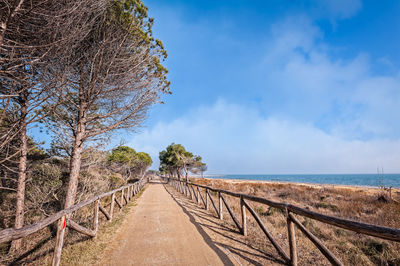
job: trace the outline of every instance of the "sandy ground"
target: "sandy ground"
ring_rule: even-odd
[[[211,243],[227,256],[233,265],[285,265],[284,261],[280,257],[270,242],[265,238],[263,242],[264,245],[262,250],[259,249],[251,238],[241,235],[230,219],[229,215],[225,207],[224,210],[224,217],[228,217],[228,220],[219,220],[215,211],[211,209],[213,208],[210,203],[210,210],[205,210],[202,204],[198,205],[195,201],[179,193],[172,186],[166,186],[167,190],[178,204],[190,218],[207,241]]]
[[[98,265],[218,265],[231,264],[229,258],[218,250],[212,243],[199,232],[197,228],[190,218],[171,196],[160,182],[154,181],[154,183],[150,184],[138,201],[138,206],[132,210],[127,219],[122,226],[114,240],[106,250],[104,260]]]
[[[195,202],[175,190],[172,186],[163,184],[159,181],[153,181],[138,200],[138,205],[131,212],[114,239],[110,244],[103,255],[103,260],[97,265],[280,265],[284,263],[272,246],[267,240],[265,249],[260,250],[252,246],[248,239],[241,235],[233,225],[223,220],[219,220],[214,212],[206,210]]]

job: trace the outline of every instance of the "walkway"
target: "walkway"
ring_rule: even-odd
[[[223,265],[223,263],[217,254],[205,241],[194,225],[190,222],[189,218],[171,197],[164,187],[161,183],[149,185],[140,198],[137,206],[127,219],[122,228],[115,241],[110,255],[105,263],[111,265],[219,265]]]
[[[107,247],[103,260],[98,265],[261,265],[282,264],[274,255],[269,255],[247,245],[246,240],[225,222],[213,217],[211,213],[202,209],[168,185],[164,185],[159,181],[155,181],[147,187],[142,196],[138,199],[136,207],[132,208],[131,212],[124,222],[112,243]]]

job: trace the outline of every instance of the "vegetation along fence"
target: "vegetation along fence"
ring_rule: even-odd
[[[140,192],[144,185],[148,182],[148,178],[142,178],[142,179],[134,183],[129,184],[116,189],[91,198],[56,213],[39,222],[18,229],[10,228],[0,231],[0,244],[14,240],[26,237],[57,221],[63,228],[68,227],[75,230],[80,233],[93,237],[95,237],[97,233],[99,221],[99,211],[104,214],[107,220],[111,221],[113,217],[115,202],[121,210],[136,194]],[[92,203],[93,203],[93,228],[91,229],[83,227],[68,217],[72,214],[72,213]],[[61,257],[62,245],[59,244],[64,240],[57,234],[55,249],[54,251],[52,265],[59,265]],[[111,202],[109,211],[101,205],[101,200],[110,196],[111,198]],[[120,199],[117,198],[117,192],[120,192]]]
[[[210,201],[219,218],[223,220],[223,206],[224,204],[231,218],[241,234],[247,235],[246,213],[246,209],[248,210],[281,257],[289,264],[293,265],[297,265],[297,254],[296,239],[294,227],[296,225],[299,229],[322,253],[333,265],[343,265],[343,263],[313,234],[292,214],[295,214],[306,217],[328,224],[363,234],[393,241],[400,242],[400,230],[398,229],[363,223],[326,215],[315,212],[289,204],[273,201],[263,198],[214,188],[168,177],[162,177],[166,180],[178,191],[194,200],[199,204],[202,204],[207,211],[209,209]],[[271,207],[281,209],[286,215],[290,256],[286,253],[270,233],[254,209],[249,205],[247,201],[251,201],[267,205]],[[241,219],[241,223],[235,216],[224,197],[224,194],[232,196],[240,199]],[[218,209],[210,194],[210,191],[218,194],[219,204]]]

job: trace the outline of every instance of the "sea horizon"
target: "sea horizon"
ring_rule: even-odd
[[[230,179],[262,181],[274,181],[283,182],[304,183],[317,184],[340,185],[366,186],[371,187],[387,187],[400,188],[400,174],[396,173],[387,173],[385,174],[379,173],[373,174],[204,174],[203,177],[210,178]]]

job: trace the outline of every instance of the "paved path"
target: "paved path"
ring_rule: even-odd
[[[101,262],[102,265],[225,265],[232,264],[229,258],[223,253],[203,234],[198,230],[188,214],[180,207],[174,199],[164,187],[164,185],[156,181],[152,185],[150,183],[138,201],[138,204],[131,212],[105,253],[105,261]]]

